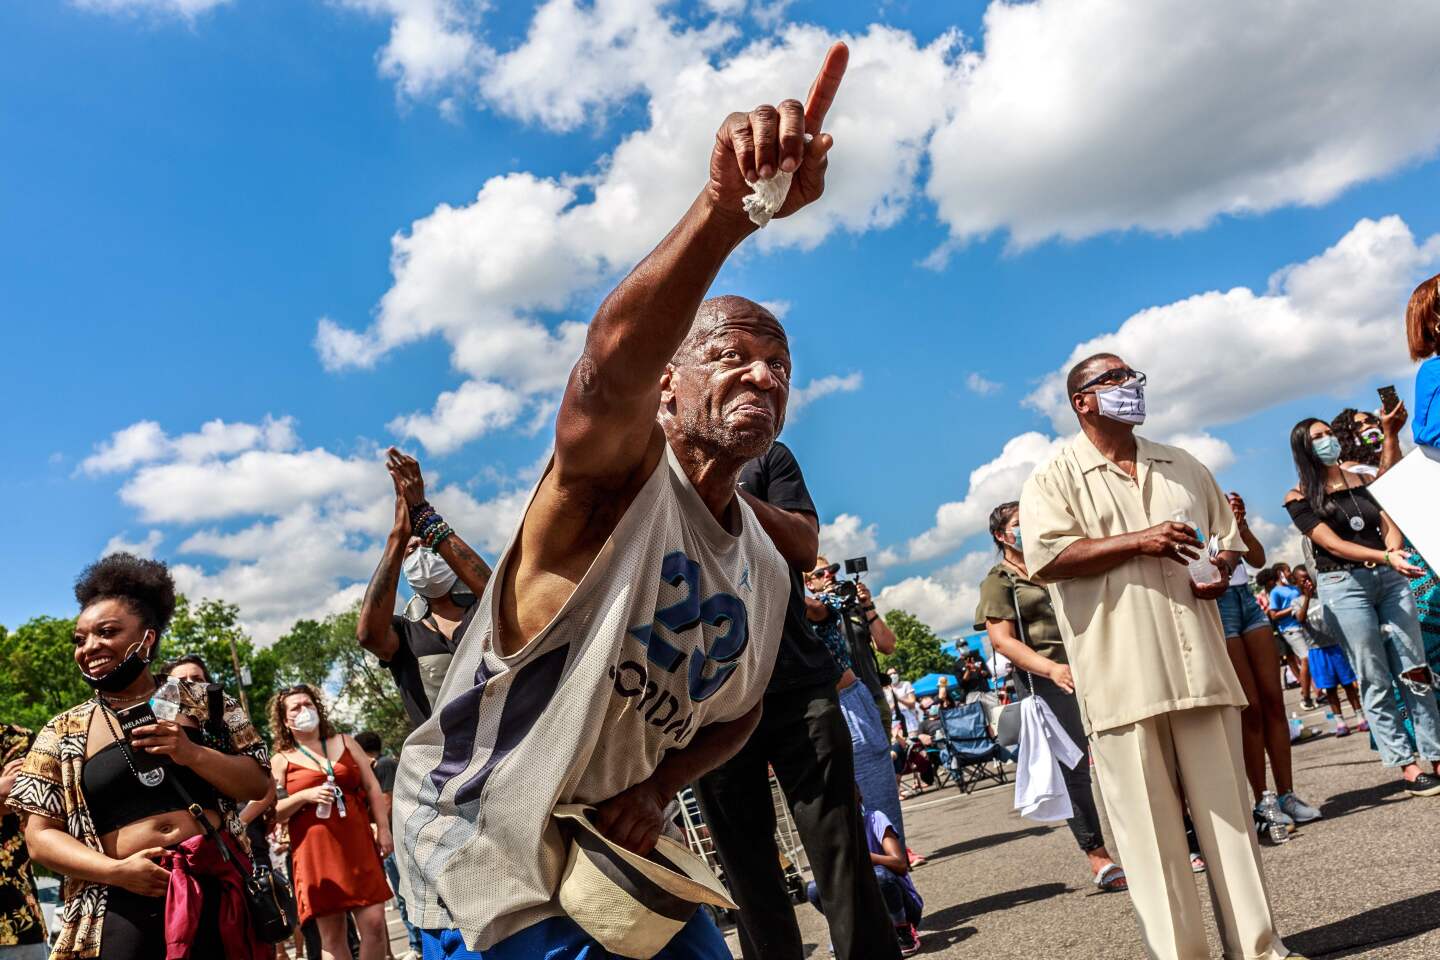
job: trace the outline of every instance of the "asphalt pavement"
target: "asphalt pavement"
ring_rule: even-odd
[[[1288,947],[1315,960],[1436,960],[1440,949],[1440,798],[1408,798],[1396,772],[1381,767],[1364,733],[1339,740],[1327,732],[1293,745],[1296,792],[1323,812],[1324,818],[1301,828],[1286,844],[1262,847],[1273,910]],[[913,874],[926,905],[920,956],[942,960],[1015,958],[1019,960],[1110,960],[1146,957],[1127,894],[1099,892],[1090,882],[1086,862],[1065,825],[1027,822],[1013,811],[1013,784],[986,786],[964,796],[953,786],[929,790],[902,805],[911,846],[930,859]],[[825,920],[807,904],[795,907],[808,959],[829,957]],[[1302,711],[1294,690],[1287,692],[1289,706],[1314,730],[1326,730],[1323,711]],[[405,955],[404,934],[392,905],[390,913],[393,956]],[[1201,900],[1211,932],[1212,957],[1220,957],[1203,876],[1199,876]],[[741,956],[733,928],[726,935],[737,960]]]
[[[1382,768],[1364,733],[1338,739],[1327,733],[1293,745],[1293,764],[1298,794],[1322,810],[1323,819],[1304,826],[1285,844],[1262,848],[1276,920],[1289,948],[1314,960],[1348,958],[1372,960],[1435,960],[1440,951],[1440,798],[1408,798],[1396,772]],[[1023,820],[1013,811],[1013,785],[991,785],[964,796],[953,786],[925,792],[902,805],[911,847],[930,858],[913,876],[927,906],[921,928],[921,956],[935,958],[1026,958],[1032,960],[1145,957],[1128,894],[1098,892],[1089,881],[1087,863],[1064,824],[1048,825]],[[823,917],[806,904],[796,908],[808,957],[828,958],[828,939]],[[1296,691],[1288,691],[1290,706],[1312,729],[1326,728],[1323,711],[1301,712]],[[1203,875],[1198,877],[1201,898],[1212,934],[1212,957],[1220,956]],[[739,959],[738,941],[731,930],[727,938]]]

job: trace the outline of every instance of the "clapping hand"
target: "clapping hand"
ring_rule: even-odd
[[[387,468],[391,475],[397,492],[405,501],[409,507],[416,507],[425,500],[425,488],[423,476],[417,460],[392,446],[387,452]]]
[[[798,100],[788,99],[777,105],[763,104],[748,112],[731,113],[720,126],[710,161],[710,177],[707,190],[717,210],[743,218],[742,199],[751,191],[746,183],[769,179],[780,171],[795,174],[785,201],[775,217],[786,217],[818,199],[824,191],[827,156],[834,140],[822,131],[824,120],[838,90],[848,62],[848,48],[839,41],[830,48],[803,107]]]

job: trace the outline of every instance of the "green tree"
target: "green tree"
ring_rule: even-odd
[[[277,682],[280,687],[301,682],[323,687],[333,696],[332,713],[338,725],[356,731],[368,729],[378,733],[391,753],[396,749],[412,729],[394,682],[373,656],[361,648],[356,639],[359,604],[347,611],[327,617],[324,621],[301,620],[271,648],[277,664]]]
[[[949,673],[953,667],[954,658],[941,650],[942,639],[929,626],[910,613],[896,608],[885,615],[885,622],[896,636],[896,645],[893,653],[879,656],[880,667],[885,670],[895,666],[902,679],[912,681],[930,673]]]
[[[12,632],[0,626],[0,722],[16,723],[36,731],[58,713],[92,696],[92,692],[79,673],[73,658],[74,620],[40,616],[27,621]]]
[[[161,660],[172,660],[186,654],[197,654],[203,659],[213,679],[224,687],[228,694],[238,698],[242,679],[236,674],[235,663],[237,657],[241,668],[250,670],[251,682],[244,690],[253,722],[262,735],[269,735],[265,708],[275,687],[278,662],[272,650],[256,648],[239,623],[239,608],[223,601],[204,599],[195,605],[182,596],[177,599],[176,610],[170,626],[161,643]],[[232,657],[232,641],[235,653]]]

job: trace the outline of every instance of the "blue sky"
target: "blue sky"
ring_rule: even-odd
[[[707,137],[728,110],[800,95],[830,38],[848,37],[855,60],[834,112],[831,190],[818,209],[769,228],[727,266],[716,287],[781,305],[795,345],[797,386],[819,384],[785,430],[808,475],[832,553],[868,552],[884,604],[915,610],[950,633],[966,624],[987,561],[982,518],[1070,428],[1046,387],[1076,351],[1100,338],[1150,373],[1151,436],[1182,439],[1250,500],[1273,549],[1293,547],[1278,501],[1293,480],[1284,442],[1296,418],[1375,402],[1375,386],[1393,382],[1410,397],[1402,308],[1414,283],[1440,269],[1440,212],[1434,202],[1440,12],[1427,3],[1393,4],[1393,19],[1228,5],[1043,2],[1025,5],[622,0],[483,6],[459,0],[51,0],[0,7],[0,215],[0,302],[10,359],[3,382],[11,467],[0,482],[12,507],[0,559],[0,624],[74,610],[68,587],[79,569],[111,545],[132,543],[172,563],[187,592],[233,600],[257,638],[352,602],[374,563],[390,510],[379,450],[396,441],[422,458],[443,513],[492,557],[503,544],[549,439],[553,400],[584,322],[610,286],[664,231],[704,179]]]

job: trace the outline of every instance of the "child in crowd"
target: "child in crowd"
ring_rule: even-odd
[[[1343,688],[1358,721],[1353,729],[1364,732],[1370,730],[1361,710],[1356,677],[1338,637],[1326,629],[1322,604],[1317,595],[1315,582],[1305,566],[1296,566],[1292,572],[1292,581],[1301,592],[1294,608],[1296,618],[1303,627],[1309,644],[1308,659],[1311,679],[1316,690],[1322,693],[1330,705],[1335,724],[1334,732],[1337,737],[1349,736],[1351,729],[1345,722],[1338,690]]]
[[[902,957],[910,957],[919,952],[920,946],[917,926],[922,916],[923,902],[910,877],[910,865],[906,852],[893,825],[883,811],[866,809],[857,787],[856,796],[861,808],[873,869],[900,944]],[[817,910],[821,909],[817,885],[812,880],[807,886],[807,897]]]

